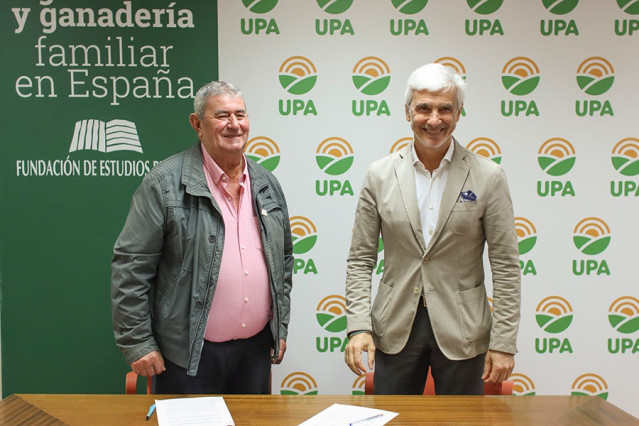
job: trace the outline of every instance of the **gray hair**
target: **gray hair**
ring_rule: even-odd
[[[463,104],[465,96],[465,82],[461,76],[451,67],[436,63],[431,63],[417,68],[408,78],[405,96],[405,102],[408,107],[411,104],[414,91],[425,90],[432,92],[437,92],[441,91],[445,93],[450,90],[457,88],[457,108]]]
[[[197,92],[194,99],[194,113],[202,120],[207,100],[211,97],[228,95],[226,96],[240,96],[244,101],[244,96],[240,89],[230,83],[223,81],[211,81],[200,88]]]

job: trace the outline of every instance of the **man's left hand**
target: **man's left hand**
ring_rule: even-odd
[[[487,383],[501,383],[509,378],[513,370],[515,363],[513,354],[503,352],[488,350],[486,354],[485,361],[484,371],[482,376],[482,380]]]
[[[279,364],[282,362],[286,348],[286,342],[282,339],[280,339],[279,352],[278,357],[276,358],[272,358],[272,363],[275,364]]]

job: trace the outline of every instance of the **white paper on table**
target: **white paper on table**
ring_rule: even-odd
[[[156,409],[159,426],[195,425],[226,426],[230,425],[233,426],[234,422],[223,397],[194,397],[192,398],[178,398],[172,399],[156,400]]]
[[[302,426],[348,426],[352,424],[356,426],[380,426],[385,424],[398,415],[398,413],[377,409],[358,406],[339,404],[337,402],[299,425]]]

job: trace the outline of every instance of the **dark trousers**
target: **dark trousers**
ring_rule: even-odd
[[[164,359],[166,371],[154,377],[153,384],[153,393],[164,394],[270,394],[271,352],[273,340],[268,323],[264,330],[249,339],[241,339],[218,343],[205,341],[203,347],[197,375],[193,376],[187,375],[186,369],[175,364],[168,359]]]
[[[473,358],[459,361],[450,360],[440,351],[435,339],[426,307],[420,302],[407,344],[403,350],[397,354],[392,355],[376,350],[375,357],[374,392],[383,395],[404,394],[408,395],[413,394],[419,395],[423,394],[429,366],[432,374],[437,395],[483,395],[483,382],[481,378],[484,366],[485,354],[481,354]]]

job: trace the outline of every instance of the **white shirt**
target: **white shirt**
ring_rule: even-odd
[[[454,143],[452,140],[448,149],[437,169],[431,174],[418,159],[413,143],[412,150],[417,199],[423,236],[427,247],[436,227],[442,198],[448,175],[449,165],[452,158],[454,147]]]

